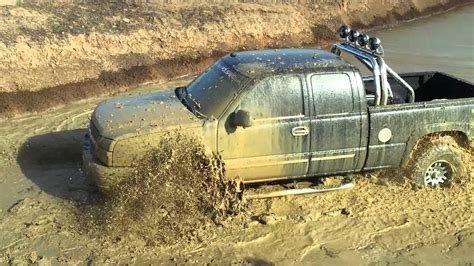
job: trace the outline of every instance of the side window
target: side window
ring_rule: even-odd
[[[320,74],[311,76],[311,81],[313,90],[315,110],[317,115],[331,114],[346,113],[354,111],[354,104],[351,84],[349,76],[346,74]]]
[[[293,116],[299,115],[304,113],[303,104],[303,96],[301,80],[297,75],[284,75],[265,78],[257,82],[247,94],[242,101],[239,109],[247,110],[254,119],[259,119],[280,117]]]

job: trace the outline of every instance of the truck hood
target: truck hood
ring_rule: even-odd
[[[183,105],[177,97],[173,89],[154,92],[133,94],[126,96],[112,98],[103,102],[98,105],[93,114],[91,120],[101,136],[111,139],[116,139],[130,137],[136,135],[152,133],[165,130],[171,130],[180,127],[190,128],[191,127],[200,127],[202,122]]]

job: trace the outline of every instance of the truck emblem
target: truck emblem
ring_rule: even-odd
[[[383,128],[383,129],[379,131],[378,138],[380,142],[385,143],[389,141],[392,137],[392,133],[390,129],[388,128]]]

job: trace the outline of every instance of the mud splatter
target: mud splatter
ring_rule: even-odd
[[[205,148],[197,138],[189,137],[180,133],[175,132],[165,135],[158,149],[153,149],[142,159],[136,162],[134,174],[130,178],[109,188],[99,204],[92,206],[81,206],[79,215],[83,217],[84,210],[90,214],[91,220],[85,224],[86,231],[93,234],[106,232],[107,236],[116,241],[128,238],[140,239],[145,245],[152,246],[168,244],[186,243],[190,241],[205,241],[209,229],[244,210],[240,181],[226,179],[224,165],[221,159],[217,156],[207,153]]]

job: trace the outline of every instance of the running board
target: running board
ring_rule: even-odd
[[[303,194],[318,193],[334,191],[342,190],[347,189],[354,187],[354,183],[346,183],[339,186],[334,187],[330,187],[326,186],[308,188],[296,189],[291,189],[266,193],[252,194],[254,193],[245,193],[244,196],[245,199],[260,199],[278,197],[286,196],[291,195],[298,195]]]

